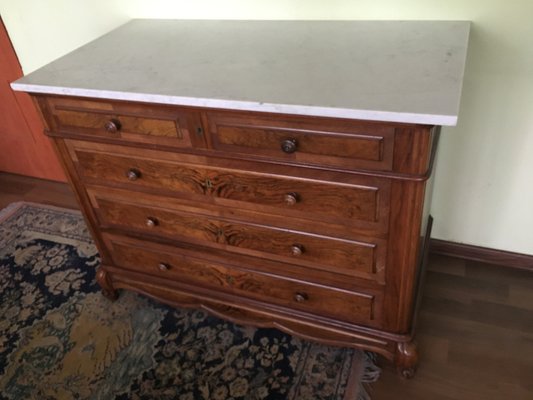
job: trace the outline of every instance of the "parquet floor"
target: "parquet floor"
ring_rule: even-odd
[[[40,203],[75,209],[79,208],[78,207],[74,194],[67,184],[51,181],[26,177],[24,176],[0,172],[0,209],[5,207],[12,202],[24,201]]]
[[[420,366],[416,378],[405,382],[392,371],[386,369],[378,382],[373,387],[372,400],[533,400],[533,273],[509,268],[436,255],[431,255],[427,273],[422,308],[420,313],[417,338],[421,354]]]
[[[387,364],[379,381],[372,386],[371,394],[374,400],[533,400],[533,273],[431,254],[417,335],[421,355],[420,368],[414,380],[404,381]],[[0,173],[0,209],[12,202],[24,200],[72,208],[77,208],[74,196],[67,185],[9,174]]]

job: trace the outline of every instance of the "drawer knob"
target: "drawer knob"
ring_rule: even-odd
[[[148,217],[146,220],[146,226],[150,228],[152,228],[158,225],[158,220],[156,218],[152,217]]]
[[[293,256],[298,256],[302,255],[304,251],[304,247],[302,245],[298,244],[293,244],[291,247],[291,252]]]
[[[281,147],[282,151],[288,154],[294,153],[297,149],[297,141],[298,140],[290,138],[292,139],[287,139],[282,141],[281,143]]]
[[[141,173],[139,170],[135,169],[131,168],[133,169],[129,169],[126,173],[127,178],[131,181],[134,181],[140,178],[141,177]]]
[[[104,128],[108,133],[115,133],[119,131],[121,127],[121,124],[119,120],[115,119],[110,119],[105,123]]]
[[[160,263],[159,262],[158,267],[159,270],[165,272],[163,271],[167,271],[171,268],[170,267],[168,264],[164,263]]]
[[[308,295],[305,293],[296,293],[294,296],[294,300],[297,302],[301,303],[307,301],[308,299]]]
[[[295,205],[299,200],[299,197],[297,193],[292,192],[284,195],[284,200],[286,204],[286,205],[291,206]]]

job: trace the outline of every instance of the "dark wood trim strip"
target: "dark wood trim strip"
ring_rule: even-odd
[[[421,251],[419,263],[420,266],[418,272],[416,286],[414,308],[414,316],[412,319],[412,323],[411,332],[415,332],[419,313],[421,306],[424,289],[425,279],[432,243],[432,239],[430,238],[433,224],[433,217],[429,215],[421,246]]]
[[[511,252],[500,250],[464,244],[448,241],[436,239],[431,239],[430,253],[456,257],[464,259],[478,261],[490,264],[494,264],[512,268],[533,271],[533,255]]]

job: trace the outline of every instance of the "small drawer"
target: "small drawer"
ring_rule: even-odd
[[[266,117],[258,115],[226,112],[207,112],[210,145],[213,149],[238,154],[247,157],[264,157],[294,163],[322,165],[351,169],[358,168],[362,169],[390,171],[392,167],[394,140],[394,126],[370,122],[287,116]]]
[[[62,134],[70,134],[87,136],[93,138],[103,138],[116,140],[182,148],[193,147],[205,147],[205,139],[202,128],[200,114],[195,112],[173,107],[104,101],[82,100],[67,98],[52,97],[47,99],[47,104],[51,112],[51,129]]]
[[[110,235],[104,235],[104,239],[111,252],[114,263],[119,267],[178,282],[202,286],[220,291],[277,305],[291,309],[307,312],[347,322],[371,325],[378,325],[379,313],[376,302],[377,293],[360,293],[314,284],[273,275],[259,273],[214,263],[195,256],[181,254],[177,248]]]
[[[371,238],[356,240],[341,239],[265,225],[220,217],[217,209],[204,209],[187,207],[187,212],[162,206],[169,201],[155,196],[135,194],[126,191],[106,190],[102,189],[87,189],[101,226],[118,228],[127,232],[132,231],[221,249],[244,254],[291,263],[325,271],[377,281],[383,284],[386,253],[386,240]]]
[[[188,163],[180,160],[191,160],[191,157],[161,152],[146,151],[134,156],[130,149],[106,146],[106,151],[95,151],[89,143],[71,142],[71,156],[77,164],[81,177],[90,183],[113,185],[135,190],[143,190],[164,195],[174,195],[221,205],[253,209],[258,211],[322,222],[326,219],[330,222],[343,225],[358,226],[363,229],[384,231],[388,229],[388,207],[390,188],[390,180],[361,176],[349,176],[351,184],[299,178],[256,172],[246,167],[235,169],[213,166],[215,159],[209,159],[209,166]],[[256,165],[257,170],[265,170],[265,165]],[[175,161],[162,161],[169,156]],[[298,172],[292,167],[292,173]]]

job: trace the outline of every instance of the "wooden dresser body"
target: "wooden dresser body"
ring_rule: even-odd
[[[198,307],[239,323],[273,327],[312,340],[375,351],[395,362],[403,376],[412,376],[418,360],[413,338],[428,228],[428,183],[440,125],[453,126],[457,121],[470,27],[467,21],[251,21],[133,20],[11,84],[14,89],[30,93],[35,100],[97,244],[103,262],[96,275],[105,295],[115,299],[119,288],[133,290],[175,306]]]
[[[172,305],[202,308],[216,315],[240,323],[274,327],[307,339],[375,351],[394,361],[405,376],[411,376],[418,362],[413,337],[417,290],[423,256],[425,226],[427,219],[426,184],[431,168],[438,130],[434,126],[240,111],[33,94],[93,234],[103,261],[97,275],[104,294],[113,299],[118,288],[130,289]]]

